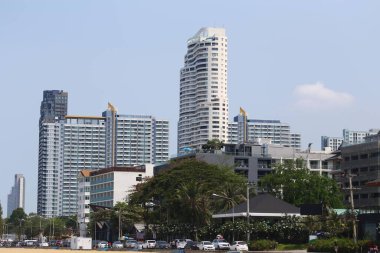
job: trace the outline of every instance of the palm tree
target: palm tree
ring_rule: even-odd
[[[126,202],[117,202],[112,210],[113,217],[117,217],[118,221],[118,225],[117,225],[119,233],[119,239],[122,235],[122,228],[126,225],[131,225],[138,221],[140,221],[142,218],[143,209],[141,207],[134,205],[130,205]]]

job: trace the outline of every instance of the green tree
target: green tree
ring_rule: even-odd
[[[168,227],[167,232],[178,233],[180,228],[184,228],[189,235],[196,237],[198,229],[206,225],[210,224],[212,214],[230,205],[225,200],[217,199],[211,197],[213,193],[227,195],[232,199],[235,204],[245,200],[244,196],[246,189],[246,178],[240,175],[235,174],[231,168],[223,167],[212,165],[192,159],[183,159],[178,161],[172,162],[168,168],[157,175],[138,185],[135,190],[130,196],[130,203],[137,204],[141,204],[146,210],[144,219],[147,224],[164,224]],[[233,194],[225,190],[234,188]],[[148,203],[155,204],[149,207]]]
[[[211,139],[213,140],[208,140],[206,144],[202,145],[202,150],[205,151],[212,151],[210,152],[217,150],[219,150],[223,148],[224,144],[223,142],[217,139]]]
[[[44,229],[44,235],[48,236],[50,241],[50,239],[61,239],[65,237],[69,237],[71,234],[71,233],[70,229],[67,229],[66,226],[66,222],[65,218],[57,217],[53,217],[55,218],[49,218],[46,223]]]
[[[326,176],[322,176],[311,171],[304,166],[303,160],[297,160],[295,161],[286,161],[281,164],[277,164],[271,173],[266,175],[260,179],[259,185],[263,190],[273,194],[277,197],[297,206],[305,203],[312,204],[323,203],[325,206],[335,208],[343,208],[342,198],[342,194],[338,185],[334,180]]]
[[[27,216],[23,209],[24,208],[16,208],[12,213],[9,219],[9,223],[12,224],[13,228],[17,235],[19,240],[21,240],[21,236],[23,233],[25,223]]]
[[[113,208],[112,211],[111,216],[114,226],[119,230],[120,236],[124,235],[123,230],[127,229],[133,226],[135,222],[141,221],[143,216],[143,209],[139,206],[134,205],[130,205],[126,202],[117,202]]]

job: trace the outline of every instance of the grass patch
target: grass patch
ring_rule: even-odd
[[[278,244],[278,247],[277,245],[276,250],[284,251],[287,250],[302,250],[307,249],[308,244]]]

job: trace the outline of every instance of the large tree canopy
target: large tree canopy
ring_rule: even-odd
[[[304,167],[302,161],[296,160],[298,161],[285,161],[284,163],[276,165],[272,173],[266,175],[260,179],[260,186],[266,191],[272,193],[277,197],[297,206],[308,203],[309,204],[313,204],[322,203],[326,206],[336,208],[343,207],[341,190],[337,184],[333,179],[315,173]]]
[[[234,204],[239,203],[245,200],[244,196],[246,187],[246,179],[243,177],[234,173],[232,169],[224,167],[220,167],[191,159],[183,159],[183,160],[172,162],[168,168],[157,175],[138,185],[130,197],[130,202],[136,204],[141,204],[147,208],[145,219],[147,223],[155,223],[159,222],[169,224],[188,224],[194,227],[199,227],[210,223],[211,216],[214,212],[229,208]],[[224,198],[212,198],[213,193],[226,197]]]

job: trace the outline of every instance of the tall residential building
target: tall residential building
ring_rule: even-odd
[[[324,150],[327,146],[327,148],[331,148],[332,151],[336,151],[341,146],[343,142],[343,138],[341,137],[336,137],[322,136],[321,139],[321,150]]]
[[[158,120],[151,116],[129,115],[119,115],[113,105],[109,106],[102,116],[67,116],[56,122],[42,123],[40,133],[40,154],[38,204],[38,214],[47,217],[75,215],[77,211],[78,197],[78,173],[85,169],[92,171],[101,168],[120,166],[131,166],[149,163],[159,163],[169,160],[169,123],[165,120]]]
[[[10,194],[8,195],[7,210],[7,217],[10,217],[13,211],[18,208],[25,208],[25,179],[23,175],[21,174],[16,174],[15,177],[14,185],[12,187]]]
[[[187,42],[187,52],[184,58],[184,66],[180,72],[180,103],[178,129],[178,151],[180,152],[187,148],[198,149],[210,139],[218,139],[226,143],[228,136],[228,107],[227,84],[227,37],[223,28],[202,28],[192,37]]]
[[[61,133],[63,152],[63,157],[62,174],[59,178],[59,183],[60,195],[59,200],[63,202],[60,205],[60,216],[69,216],[75,214],[77,207],[78,181],[78,172],[85,169],[93,170],[105,167],[105,120],[103,117],[77,116],[66,116],[64,121],[61,124]]]
[[[362,143],[365,141],[365,137],[369,136],[370,135],[376,135],[380,130],[380,129],[371,129],[367,131],[359,131],[355,130],[343,129],[343,140],[345,144],[355,144]]]
[[[240,114],[234,117],[234,121],[229,123],[228,132],[228,143],[238,144],[242,143],[251,142],[264,142],[286,146],[295,148],[299,151],[301,148],[301,135],[296,133],[290,133],[290,125],[282,122],[278,120],[269,120],[249,119],[245,111],[240,107]]]
[[[38,190],[37,213],[48,217],[59,216],[59,201],[58,176],[61,172],[61,163],[63,154],[61,149],[60,126],[59,121],[64,119],[64,118],[67,113],[68,97],[68,93],[60,90],[45,90],[43,93],[43,99],[40,108],[39,131],[39,147],[38,170]]]
[[[103,115],[106,119],[106,167],[121,166],[129,166],[145,164],[156,164],[166,162],[169,158],[169,122],[166,120],[159,120],[152,116],[142,115],[128,115],[118,114],[116,108],[110,105],[107,111],[103,112]]]

